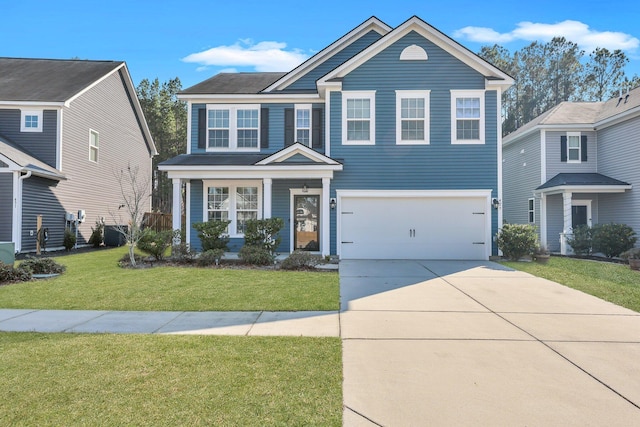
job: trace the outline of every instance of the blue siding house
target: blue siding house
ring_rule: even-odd
[[[186,187],[187,243],[197,250],[201,245],[191,224],[214,219],[230,219],[231,251],[241,248],[246,219],[279,217],[285,220],[280,253],[300,249],[347,259],[487,259],[498,251],[492,238],[502,220],[501,201],[501,93],[511,85],[514,79],[415,16],[393,29],[373,16],[289,73],[251,73],[219,74],[184,91],[178,96],[187,102],[190,120],[187,152],[159,165],[160,170],[166,171],[174,186],[174,212],[182,211],[180,192]]]

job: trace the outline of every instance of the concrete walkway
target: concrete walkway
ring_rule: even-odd
[[[297,312],[267,312],[263,311],[247,312],[146,312],[112,311],[55,310],[0,309],[0,331],[92,333],[138,333],[161,334],[178,334],[268,336],[274,335],[283,336],[339,336],[339,313],[322,311],[316,312],[303,311]]]
[[[488,262],[398,261],[342,261],[340,267],[342,309],[344,426],[603,426],[640,426],[640,314],[546,280]]]

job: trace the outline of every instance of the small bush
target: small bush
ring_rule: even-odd
[[[194,223],[193,228],[198,231],[198,236],[201,241],[203,252],[212,249],[221,249],[226,252],[228,249],[229,238],[227,232],[227,228],[231,221],[225,220],[224,221],[210,220],[211,221]]]
[[[198,266],[202,267],[206,267],[214,265],[218,265],[224,254],[224,251],[221,249],[212,249],[202,252],[197,260]]]
[[[170,230],[158,232],[152,229],[148,228],[144,230],[144,231],[140,239],[137,244],[138,249],[147,254],[153,256],[156,260],[160,261],[164,258],[164,254],[171,244],[173,236],[173,231]]]
[[[30,271],[25,269],[19,268],[15,268],[11,265],[0,262],[0,284],[4,284],[14,282],[27,281],[31,280],[32,276]]]
[[[321,260],[320,256],[312,254],[306,251],[295,250],[281,264],[281,268],[287,270],[303,270],[312,268],[319,264]]]
[[[95,248],[99,247],[102,243],[104,238],[104,221],[98,220],[95,225],[95,228],[91,226],[92,232],[88,242],[90,244]]]
[[[528,224],[504,224],[502,228],[497,235],[497,243],[498,247],[509,260],[516,261],[528,254],[532,254],[538,245],[538,241],[535,226]]]
[[[634,246],[637,240],[634,230],[629,226],[625,224],[619,224],[612,223],[608,224],[599,224],[593,227],[592,233],[593,237],[593,250],[603,253],[606,257],[611,258],[619,256],[621,253],[630,249]]]
[[[239,251],[238,255],[245,263],[253,265],[268,265],[273,264],[275,257],[272,253],[263,247],[257,246],[244,245]]]
[[[585,256],[590,255],[592,248],[592,229],[586,225],[580,225],[573,229],[573,236],[568,238],[567,242],[572,248],[575,254],[579,256]]]
[[[27,256],[26,259],[21,262],[18,268],[24,270],[28,271],[32,274],[59,274],[63,273],[66,269],[66,267],[57,263],[54,259],[46,257],[39,257],[39,258]]]
[[[63,241],[63,245],[66,251],[69,251],[75,246],[76,242],[76,238],[75,234],[71,231],[71,229],[67,227],[65,229]]]
[[[250,246],[258,246],[262,247],[272,254],[273,254],[281,242],[281,238],[279,235],[280,230],[284,227],[284,221],[280,218],[267,218],[269,219],[249,220],[246,223],[244,235],[245,245]]]

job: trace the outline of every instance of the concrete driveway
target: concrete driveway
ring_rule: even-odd
[[[350,426],[615,426],[640,425],[640,314],[552,282],[488,262],[422,261],[361,261],[343,260],[340,265],[341,303],[341,335],[343,339],[344,397],[344,426]]]

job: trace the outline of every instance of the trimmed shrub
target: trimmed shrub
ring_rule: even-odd
[[[90,244],[95,248],[99,247],[102,243],[104,238],[104,222],[97,220],[95,228],[91,227],[92,232],[88,242]]]
[[[284,227],[284,221],[280,218],[267,218],[269,219],[250,220],[246,221],[245,231],[244,233],[245,245],[250,246],[258,246],[263,248],[272,254],[273,254],[281,242],[281,238],[279,235],[280,230]]]
[[[265,248],[260,246],[256,246],[244,245],[239,251],[238,255],[245,263],[255,265],[268,265],[273,264],[275,258],[273,254]]]
[[[197,257],[197,262],[198,266],[202,267],[206,267],[214,265],[218,265],[224,254],[224,251],[221,249],[212,249],[202,252],[198,258]]]
[[[32,274],[59,274],[63,273],[66,269],[66,267],[57,263],[54,259],[46,257],[33,257],[27,256],[26,259],[21,262],[18,268],[29,272]]]
[[[634,246],[637,240],[634,230],[629,226],[625,224],[619,224],[612,223],[608,224],[598,224],[593,227],[592,234],[593,250],[602,253],[609,258],[620,256],[621,253],[630,249]]]
[[[137,244],[138,249],[147,254],[153,256],[156,260],[161,261],[164,257],[166,251],[172,243],[173,231],[169,230],[158,232],[152,229],[148,228],[144,230],[144,231],[140,239]]]
[[[586,225],[580,225],[573,229],[573,236],[568,238],[567,242],[572,248],[575,254],[579,256],[586,256],[590,254],[592,249],[592,229]]]
[[[19,268],[15,268],[11,265],[5,264],[0,261],[0,284],[4,284],[13,282],[28,281],[32,279],[31,271],[25,269]]]
[[[312,254],[307,251],[295,250],[281,263],[281,268],[287,270],[303,270],[310,269],[314,267],[320,263],[321,257],[317,255]]]
[[[509,260],[516,261],[526,255],[532,254],[534,250],[538,247],[538,241],[535,226],[528,224],[504,224],[502,228],[497,235],[497,243],[498,247]]]
[[[75,246],[76,242],[76,238],[75,234],[71,231],[71,229],[67,227],[65,229],[63,241],[63,245],[66,251],[69,251]]]
[[[212,249],[221,249],[226,252],[228,249],[229,238],[227,232],[227,228],[231,221],[227,220],[220,221],[214,220],[204,222],[194,223],[193,228],[198,232],[198,236],[202,244],[202,250],[205,251]]]

